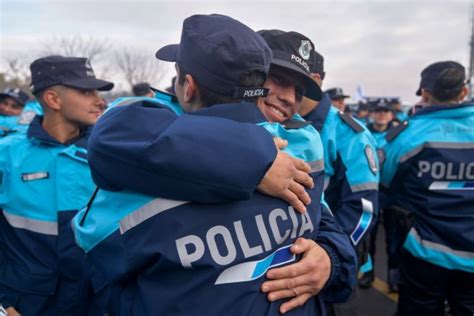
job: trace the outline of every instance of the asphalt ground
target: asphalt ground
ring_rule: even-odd
[[[379,228],[376,240],[376,251],[374,263],[375,267],[375,280],[373,283],[371,288],[367,289],[358,288],[357,301],[358,299],[358,316],[394,316],[396,312],[396,306],[398,298],[398,294],[393,293],[389,293],[386,281],[387,275],[387,257],[385,249],[385,233],[382,225],[379,221]]]

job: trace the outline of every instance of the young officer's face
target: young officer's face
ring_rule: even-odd
[[[333,106],[334,106],[341,111],[344,111],[345,109],[345,100],[342,98],[338,99],[332,99],[331,102]]]
[[[61,100],[61,112],[64,118],[68,121],[80,126],[87,126],[94,125],[98,119],[103,113],[105,109],[105,103],[96,90],[79,90],[74,88],[64,87],[62,88],[59,93]]]
[[[268,121],[273,122],[280,122],[280,123],[292,118],[292,116],[298,112],[300,102],[302,98],[304,85],[303,80],[294,75],[289,71],[276,67],[272,67],[264,86],[265,88],[269,89],[268,95],[264,98],[259,99],[257,105]]]
[[[23,107],[11,97],[5,97],[4,99],[0,101],[0,115],[11,116],[18,116],[22,113]]]
[[[383,125],[389,124],[392,119],[393,119],[393,115],[391,111],[389,110],[384,109],[382,110],[383,109],[374,111],[374,121],[376,124]]]

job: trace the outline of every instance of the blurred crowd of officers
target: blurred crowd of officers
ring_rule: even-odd
[[[341,88],[322,89],[325,76],[324,59],[311,40],[301,33],[276,30],[254,31],[238,21],[223,15],[193,15],[184,21],[180,43],[159,48],[155,58],[176,63],[176,77],[165,93],[140,82],[133,87],[134,96],[105,101],[99,92],[113,90],[114,83],[96,78],[87,57],[45,56],[30,64],[32,98],[19,88],[8,89],[0,95],[0,307],[8,315],[279,315],[357,315],[359,302],[358,288],[369,288],[374,280],[375,239],[380,225],[384,226],[388,263],[387,280],[389,291],[399,293],[397,315],[445,315],[447,307],[452,315],[474,315],[474,104],[467,101],[467,82],[464,66],[452,61],[435,62],[424,69],[416,92],[421,101],[405,114],[399,97],[367,97],[355,106],[344,104],[348,97]]]

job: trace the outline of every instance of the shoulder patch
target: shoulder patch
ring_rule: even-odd
[[[403,121],[403,122],[399,124],[395,127],[389,130],[385,138],[388,141],[386,142],[390,142],[396,138],[402,132],[408,127],[409,123],[408,121]]]
[[[340,111],[339,113],[338,111],[338,116],[348,125],[357,133],[364,131],[364,129],[350,114]]]
[[[281,123],[286,129],[298,129],[306,126],[311,124],[311,122],[307,121],[293,119],[289,119]]]
[[[375,175],[377,174],[378,170],[378,165],[375,158],[376,153],[374,151],[370,145],[366,145],[364,149],[365,155],[369,165],[371,172]]]

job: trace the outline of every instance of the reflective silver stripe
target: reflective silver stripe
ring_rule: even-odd
[[[351,191],[354,192],[358,192],[368,190],[377,190],[378,192],[379,184],[380,183],[374,182],[367,182],[369,183],[358,184],[360,185],[355,185],[351,186]]]
[[[416,147],[404,155],[400,158],[400,163],[402,163],[415,156],[419,153],[425,148],[446,149],[474,149],[474,143],[468,142],[470,143],[461,143],[441,142],[428,142]]]
[[[310,173],[321,171],[324,169],[324,159],[321,159],[317,161],[307,162],[311,168]]]
[[[58,234],[58,226],[57,222],[50,222],[32,219],[16,215],[10,214],[4,210],[3,213],[7,221],[12,227],[29,230],[30,231],[43,234],[57,236]]]
[[[410,232],[411,235],[416,239],[418,243],[422,245],[423,247],[432,249],[451,254],[456,256],[459,257],[470,259],[474,259],[474,254],[473,252],[461,251],[452,249],[445,245],[439,244],[434,242],[421,239],[421,238],[415,228],[412,228]]]
[[[358,223],[353,231],[350,236],[353,245],[357,245],[359,241],[360,241],[362,237],[367,231],[370,226],[371,221],[372,222],[374,210],[373,203],[370,201],[363,198],[361,198],[362,208],[363,211],[360,218]],[[361,226],[362,228],[362,232],[358,237],[357,235],[357,239],[354,239],[354,234],[358,231]],[[367,216],[369,217],[367,221],[365,223],[364,221]]]
[[[162,212],[184,204],[189,203],[189,201],[181,201],[158,198],[149,202],[131,213],[120,221],[120,233],[123,234],[129,230],[150,218]]]
[[[324,182],[324,186],[323,190],[325,191],[328,187],[330,182],[330,178],[327,176],[325,176]]]

